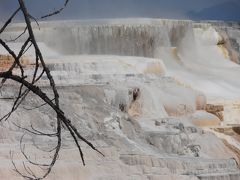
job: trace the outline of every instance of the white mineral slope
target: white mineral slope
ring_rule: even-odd
[[[225,115],[225,124],[239,124],[239,108],[237,108],[237,104],[239,104],[239,91],[240,83],[236,77],[238,77],[240,72],[239,65],[231,60],[230,53],[223,45],[218,45],[220,41],[225,41],[213,27],[209,27],[207,28],[194,28],[193,33],[191,32],[183,38],[180,46],[173,50],[166,48],[159,50],[157,57],[161,57],[168,71],[168,75],[175,77],[180,81],[189,86],[202,92],[206,95],[208,103],[213,103],[225,105],[224,117]]]
[[[113,20],[83,21],[43,22],[40,30],[35,30],[39,41],[44,43],[43,48],[45,50],[44,54],[47,56],[51,54],[45,48],[46,45],[56,52],[63,54],[100,54],[104,55],[108,54],[117,55],[145,56],[159,58],[163,60],[170,74],[178,78],[197,89],[203,91],[210,99],[220,97],[226,99],[230,99],[239,98],[239,93],[237,93],[239,86],[239,82],[237,78],[239,75],[239,66],[231,61],[231,57],[224,45],[227,41],[229,37],[225,37],[219,32],[219,28],[209,23],[195,23],[191,21],[164,20],[152,19],[119,19]],[[6,39],[14,37],[22,25],[18,24],[12,26],[8,32],[2,35]],[[238,29],[233,27],[234,32],[226,32],[231,35],[231,39],[235,38],[236,46],[239,45],[239,34]],[[21,37],[18,41],[22,41]]]
[[[83,136],[92,141],[107,157],[102,157],[83,145],[87,166],[82,167],[78,154],[68,133],[64,129],[63,134],[63,150],[59,158],[59,161],[49,179],[85,179],[89,180],[112,179],[144,179],[173,179],[194,180],[206,173],[210,177],[214,174],[218,174],[220,180],[226,177],[230,180],[234,180],[234,177],[239,178],[239,171],[233,153],[215,136],[191,124],[186,117],[178,118],[169,118],[162,105],[161,102],[157,102],[159,96],[152,96],[146,91],[150,89],[176,89],[180,88],[175,82],[163,78],[152,83],[141,84],[142,78],[134,78],[135,84],[130,80],[120,82],[110,83],[107,85],[85,85],[66,87],[59,87],[61,99],[61,106]],[[12,170],[12,166],[9,153],[10,150],[14,151],[14,161],[23,171],[22,162],[23,158],[19,149],[18,141],[23,134],[23,130],[19,130],[12,122],[16,123],[25,128],[29,128],[32,123],[36,129],[43,130],[46,132],[52,132],[56,127],[54,126],[55,118],[53,118],[54,113],[46,106],[30,111],[25,110],[43,103],[31,94],[17,112],[13,114],[7,123],[2,123],[0,154],[1,161],[0,166],[0,177],[10,179],[18,179],[18,176]],[[25,148],[31,158],[40,162],[49,160],[50,154],[40,151],[36,146],[43,148],[50,149],[54,144],[54,139],[26,134],[24,137]],[[142,102],[141,106],[136,110],[137,116],[132,117],[118,110],[119,102],[123,103],[126,99],[126,104],[131,103],[131,97],[128,97],[129,90],[136,85],[140,85],[142,94],[139,98],[136,103]],[[11,102],[8,100],[0,100],[0,115],[2,115],[11,108]],[[7,97],[14,93],[12,86],[4,87],[2,97]],[[38,168],[32,167],[37,174],[43,172]],[[50,93],[49,89],[45,87],[43,92]],[[161,84],[158,88],[153,84]],[[153,101],[159,104],[152,105]],[[35,146],[32,145],[33,141]]]
[[[68,133],[63,130],[63,150],[59,161],[49,179],[69,179],[104,180],[117,179],[156,180],[160,179],[173,180],[194,180],[198,179],[235,180],[240,179],[239,169],[237,163],[238,157],[232,150],[225,146],[221,139],[212,133],[202,129],[201,126],[220,126],[220,120],[215,116],[204,111],[206,103],[220,103],[225,105],[240,100],[238,90],[240,86],[238,79],[240,73],[239,65],[233,62],[229,47],[225,46],[228,38],[222,35],[216,25],[208,23],[195,23],[190,21],[139,19],[117,20],[81,21],[47,22],[42,23],[42,28],[35,30],[40,47],[59,88],[61,99],[61,106],[66,114],[73,122],[81,133],[95,144],[107,157],[100,157],[83,145],[86,158],[87,166],[83,168],[77,158],[78,154]],[[0,150],[0,177],[4,179],[18,179],[17,175],[12,171],[9,150],[14,148],[16,162],[19,168],[23,170],[22,163],[23,158],[16,144],[19,140],[23,132],[13,125],[14,122],[26,128],[34,124],[36,128],[50,132],[56,128],[54,114],[47,106],[29,111],[25,110],[43,103],[31,94],[12,116],[9,121],[1,124],[0,138],[1,142]],[[32,143],[43,148],[51,148],[55,140],[26,134],[24,141],[27,145],[29,155],[40,161],[47,161],[50,155],[38,151]],[[13,97],[17,92],[16,84],[10,82],[1,90],[0,111],[1,116],[11,109],[11,102],[8,97]],[[238,110],[227,105],[224,123],[239,123]],[[18,34],[20,29],[25,27],[21,24],[13,24],[0,38],[11,39]],[[51,94],[45,77],[38,83],[47,94]],[[8,44],[15,50],[19,50],[23,41],[24,36],[16,42]],[[33,70],[31,64],[25,68],[29,78]],[[26,56],[34,57],[34,52],[31,48]],[[41,169],[35,168],[35,173],[41,173]],[[4,50],[0,48],[0,54],[6,54]],[[236,37],[236,47],[239,42]],[[135,98],[134,92],[138,92]],[[14,73],[18,73],[17,68]]]
[[[239,76],[239,65],[231,61],[227,53],[228,52],[224,52],[224,48],[217,46],[218,42],[221,41],[221,37],[219,35],[216,30],[211,27],[206,30],[198,28],[194,28],[194,36],[188,35],[184,38],[177,55],[178,60],[181,63],[177,62],[176,57],[171,59],[163,58],[166,66],[170,75],[180,78],[183,81],[195,88],[200,90],[206,94],[208,98],[215,98],[219,97],[225,99],[239,99],[238,89],[240,84],[237,78],[234,78]],[[165,53],[161,50],[160,55]]]

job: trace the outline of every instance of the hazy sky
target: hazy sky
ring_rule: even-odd
[[[207,18],[212,19],[224,19],[225,16],[233,20],[239,20],[237,16],[240,16],[240,12],[238,9],[238,5],[240,8],[240,0],[71,0],[66,10],[55,18],[76,19],[80,18],[84,19],[89,18],[106,18],[129,17],[147,17],[160,18],[191,19],[189,12],[199,13],[202,11],[210,11],[210,13],[208,12]],[[30,10],[33,15],[38,16],[51,10],[55,7],[60,7],[64,0],[25,0],[27,3]],[[17,5],[17,0],[0,0],[0,18],[4,17],[14,10]],[[217,14],[215,11],[214,7],[218,8],[216,11],[220,11]],[[218,14],[222,12],[226,14]],[[235,8],[238,14],[235,13]],[[211,14],[211,11],[215,13]],[[224,10],[220,9],[223,8]]]

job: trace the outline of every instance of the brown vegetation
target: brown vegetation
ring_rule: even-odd
[[[223,111],[224,111],[224,107],[223,105],[219,105],[207,104],[206,107],[206,109],[205,109],[207,112],[215,115],[222,121],[224,120]]]

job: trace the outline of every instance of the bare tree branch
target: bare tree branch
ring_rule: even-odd
[[[11,80],[20,85],[17,95],[14,99],[13,105],[9,113],[2,118],[0,120],[8,120],[12,113],[16,111],[31,91],[36,97],[39,97],[44,103],[34,108],[27,110],[32,110],[47,105],[55,111],[56,115],[56,119],[55,126],[57,128],[50,133],[47,133],[37,129],[31,124],[30,129],[28,128],[22,127],[14,122],[13,123],[15,126],[27,133],[38,136],[47,136],[50,138],[54,138],[56,145],[54,142],[54,147],[49,151],[44,151],[51,153],[51,158],[50,162],[45,164],[34,161],[27,155],[24,142],[24,134],[20,141],[20,149],[27,162],[23,162],[22,166],[25,172],[21,172],[18,168],[14,162],[13,153],[14,152],[10,152],[10,155],[14,169],[19,175],[26,179],[33,180],[38,180],[46,178],[51,172],[53,167],[58,159],[59,155],[62,145],[62,132],[63,124],[66,128],[66,129],[70,134],[79,152],[83,165],[85,165],[84,155],[79,141],[82,141],[95,151],[104,156],[93,144],[86,139],[79,133],[77,129],[72,123],[65,115],[60,106],[59,99],[59,94],[54,80],[52,76],[50,71],[45,62],[41,51],[35,38],[31,22],[33,20],[39,25],[36,19],[30,15],[26,6],[24,0],[18,0],[19,7],[11,16],[0,30],[0,34],[5,31],[7,26],[12,22],[17,13],[22,12],[25,21],[26,27],[21,34],[12,40],[14,41],[21,37],[23,34],[27,34],[28,38],[26,40],[23,44],[18,54],[17,54],[8,46],[6,42],[0,39],[0,43],[5,49],[12,57],[14,61],[10,67],[5,71],[0,73],[0,78],[2,81],[0,88],[4,85],[7,80]],[[25,71],[25,67],[22,65],[20,60],[30,47],[33,47],[35,51],[35,58],[34,71],[32,77],[28,78],[24,75]],[[41,79],[44,74],[46,75],[48,80],[49,80],[50,88],[54,96],[50,98],[40,87],[35,84]],[[70,0],[65,0],[63,7],[44,16],[42,16],[42,19],[55,15],[59,13],[66,7]],[[32,166],[36,166],[42,169],[45,172],[39,177],[33,172],[31,168]],[[15,72],[14,70],[17,66],[20,70],[20,74]]]
[[[5,30],[7,26],[11,23],[13,19],[20,10],[21,10],[20,7],[10,16],[10,17],[5,23],[1,29],[0,30],[0,34]]]

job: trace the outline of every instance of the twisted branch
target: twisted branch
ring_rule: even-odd
[[[51,133],[45,133],[40,130],[36,130],[31,123],[31,129],[19,126],[15,123],[13,123],[15,126],[24,131],[33,135],[40,136],[47,136],[56,139],[56,144],[54,148],[49,152],[53,152],[50,164],[44,164],[34,161],[26,154],[24,142],[23,142],[25,133],[22,137],[20,141],[20,149],[27,162],[23,162],[22,165],[25,172],[21,172],[16,165],[13,160],[13,154],[11,151],[10,155],[12,159],[12,163],[15,171],[25,179],[34,180],[38,180],[46,178],[50,173],[58,158],[61,149],[62,143],[62,132],[63,124],[66,128],[66,129],[70,134],[79,152],[83,165],[85,165],[84,155],[79,141],[80,140],[87,144],[90,148],[104,156],[95,146],[81,135],[71,121],[66,117],[59,104],[59,94],[54,80],[52,76],[50,71],[45,62],[42,54],[35,37],[32,26],[31,21],[32,19],[38,24],[37,20],[29,14],[26,6],[24,0],[18,0],[19,7],[11,16],[6,22],[0,30],[0,34],[5,31],[7,27],[12,21],[18,12],[19,13],[21,11],[24,17],[26,27],[22,33],[13,40],[14,41],[21,37],[24,34],[28,33],[28,37],[26,41],[22,45],[21,49],[17,55],[7,44],[4,40],[0,39],[0,45],[2,45],[9,54],[13,57],[14,61],[11,66],[8,70],[4,72],[0,72],[0,79],[2,79],[0,88],[3,87],[7,80],[12,80],[20,85],[17,96],[14,101],[11,111],[2,118],[0,120],[8,120],[12,113],[18,109],[18,108],[29,94],[31,92],[37,97],[43,100],[44,103],[36,107],[28,110],[32,110],[47,105],[55,111],[56,115],[56,125],[57,129]],[[25,69],[20,60],[30,47],[33,47],[35,51],[35,65],[33,75],[30,79],[24,75]],[[45,93],[42,90],[36,83],[41,79],[43,75],[47,76],[51,90],[55,96],[51,98]],[[46,15],[41,17],[43,19],[55,15],[59,13],[66,7],[70,0],[65,0],[63,7]],[[44,170],[44,173],[39,177],[31,170],[31,166],[37,166]],[[17,67],[20,68],[21,74],[15,74],[13,70]],[[41,65],[41,72],[40,69],[40,63]]]

